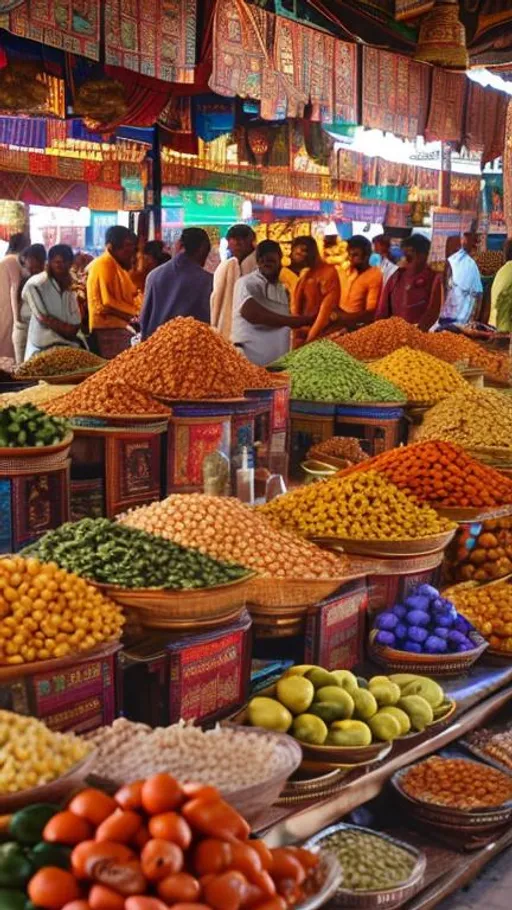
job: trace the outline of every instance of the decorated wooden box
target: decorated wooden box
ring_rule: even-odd
[[[112,723],[116,716],[116,653],[120,647],[118,643],[100,646],[94,653],[76,655],[61,660],[45,661],[40,666],[32,664],[29,672],[22,666],[0,668],[0,707],[42,719],[52,729],[61,731],[72,730],[78,733],[83,733]]]
[[[406,423],[404,413],[404,409],[395,405],[377,405],[373,406],[349,405],[336,405],[335,430],[335,436],[354,437],[359,439],[362,448],[371,456],[377,455],[384,451],[397,447],[402,441],[406,441]]]
[[[123,700],[120,713],[132,720],[155,725],[166,725],[182,719],[205,722],[218,720],[229,715],[244,704],[249,695],[251,659],[251,618],[244,610],[240,619],[215,630],[192,635],[188,633],[174,634],[153,634],[144,640],[124,649],[118,660],[118,675],[123,693]]]
[[[163,439],[168,427],[167,420],[156,423],[116,426],[77,426],[71,451],[72,463],[71,472],[72,482],[73,512],[82,516],[98,517],[100,503],[104,517],[113,517],[123,511],[160,499],[163,492]]]
[[[232,409],[230,404],[198,402],[190,405],[173,405],[173,415],[169,424],[167,439],[166,478],[166,494],[174,493],[199,492],[203,490],[203,463],[205,456],[220,450],[229,460],[231,453],[231,431]]]
[[[283,385],[277,388],[256,390],[248,390],[246,394],[248,398],[254,399],[260,401],[260,407],[263,407],[262,402],[266,402],[270,408],[270,418],[269,431],[272,433],[288,429],[290,410],[290,385]]]
[[[18,551],[51,529],[55,529],[70,518],[70,462],[68,458],[62,466],[49,470],[35,470],[30,473],[21,473],[8,477],[0,477],[0,554]]]
[[[315,445],[333,436],[335,432],[335,405],[315,402],[292,400],[290,404],[290,431],[291,435],[290,450],[290,472],[293,477],[302,479],[301,464],[305,459],[310,448]]]
[[[369,596],[368,609],[369,617],[382,610],[390,608],[401,601],[412,587],[421,584],[430,584],[437,588],[441,580],[441,567],[444,556],[443,552],[420,556],[399,558],[379,558],[379,574],[368,574],[368,590]]]

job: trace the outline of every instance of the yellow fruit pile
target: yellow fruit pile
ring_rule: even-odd
[[[414,350],[407,346],[401,348],[380,360],[369,364],[369,368],[374,372],[390,381],[404,391],[409,401],[428,404],[440,401],[452,393],[464,388],[467,384],[454,367],[424,352]]]
[[[91,650],[101,643],[119,638],[124,621],[122,610],[83,579],[58,567],[55,563],[41,563],[37,559],[15,556],[0,560],[0,664],[13,665],[64,657],[75,652]]]
[[[341,477],[337,477],[297,489],[273,500],[261,508],[262,514],[275,526],[305,537],[330,538],[345,538],[353,540],[410,540],[438,534],[454,529],[457,525],[441,517],[429,506],[417,504],[411,497],[401,491],[382,475],[373,470]]]
[[[0,747],[2,758],[0,765],[0,793],[14,793],[49,783],[67,772],[91,751],[90,744],[71,733],[67,734],[50,731],[41,721],[5,710],[0,710]]]
[[[494,389],[476,389],[466,384],[464,388],[438,404],[425,414],[423,422],[417,433],[416,440],[444,440],[460,444],[463,448],[474,449],[490,447],[512,448],[512,398]]]
[[[313,579],[339,577],[346,574],[348,564],[346,559],[322,551],[314,545],[275,530],[263,517],[234,498],[208,496],[201,494],[180,495],[175,494],[162,501],[135,510],[122,519],[127,525],[161,536],[219,559],[244,566],[268,577]]]
[[[456,586],[444,592],[444,596],[450,599],[458,611],[488,640],[491,647],[496,650],[512,653],[512,585],[504,581],[475,587]]]

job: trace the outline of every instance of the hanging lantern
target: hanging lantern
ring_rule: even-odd
[[[268,129],[263,128],[252,128],[247,131],[248,143],[251,150],[255,157],[257,165],[259,166],[263,165],[265,157],[269,150],[270,145]]]
[[[419,61],[452,69],[467,69],[469,64],[465,29],[459,18],[459,5],[458,0],[437,0],[433,9],[422,18],[420,27],[415,59]]]

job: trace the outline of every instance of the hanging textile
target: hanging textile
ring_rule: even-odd
[[[337,40],[335,44],[334,57],[334,124],[358,124],[358,68],[357,45]]]
[[[395,0],[395,19],[398,21],[405,21],[419,18],[421,16],[425,13],[430,12],[434,5],[434,0]]]
[[[105,59],[107,64],[128,69],[163,81],[191,83],[194,77],[196,46],[196,0],[130,0],[104,0],[105,30]]]
[[[7,116],[9,117],[0,117],[0,145],[8,145],[29,148],[37,148],[44,149],[47,145],[47,122],[46,118],[39,118],[35,117],[31,118],[15,117]]]
[[[123,209],[124,195],[123,190],[111,189],[93,184],[87,185],[88,197],[87,206],[91,209],[99,211],[118,211]]]
[[[334,55],[335,39],[329,35],[313,29],[304,29],[304,58],[306,74],[305,81],[309,88],[309,94],[312,107],[311,119],[317,121],[332,122],[333,117],[334,61]]]
[[[378,129],[391,132],[400,137],[412,140],[424,134],[430,77],[430,68],[423,64],[415,62],[403,56],[365,46],[363,50],[363,105],[362,120],[365,127]]]
[[[433,68],[432,87],[429,112],[425,136],[428,141],[441,141],[461,143],[462,139],[466,91],[469,81],[463,73],[450,72],[444,69]]]
[[[5,12],[5,3],[0,4],[0,27],[20,37],[30,39],[38,43],[61,49],[69,53],[75,54],[95,60],[99,60],[100,30],[100,11],[103,4],[97,0],[30,0],[26,0],[14,8],[9,4],[11,11]]]
[[[77,209],[88,205],[88,196],[87,185],[82,183],[74,183],[49,177],[40,177],[29,175],[6,173],[0,173],[0,197],[6,199],[19,200],[29,204],[51,205]]]
[[[508,102],[508,96],[503,92],[486,89],[474,82],[470,82],[465,117],[463,143],[469,151],[482,153],[482,166],[503,154],[505,139],[505,125]]]
[[[262,76],[264,68],[268,65],[267,36],[268,16],[257,7],[248,5],[242,0],[218,0],[215,14],[213,30],[213,63],[209,86],[215,93],[230,97],[238,96],[242,98],[249,97],[261,101]]]

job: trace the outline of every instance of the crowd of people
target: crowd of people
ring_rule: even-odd
[[[228,256],[212,274],[204,268],[212,247],[206,230],[186,227],[172,257],[160,241],[149,241],[137,255],[137,238],[127,227],[113,226],[106,233],[105,252],[95,259],[60,243],[47,252],[41,244],[28,245],[23,233],[11,237],[7,254],[0,263],[0,357],[12,357],[17,363],[53,345],[85,346],[108,360],[140,339],[145,340],[161,325],[176,316],[191,316],[210,324],[256,364],[267,364],[292,348],[341,330],[349,331],[377,319],[399,316],[426,331],[470,321],[478,311],[482,296],[482,281],[473,256],[477,239],[473,233],[464,234],[460,247],[448,258],[444,276],[427,265],[431,242],[423,234],[413,234],[402,241],[400,261],[394,262],[389,238],[382,233],[371,242],[358,234],[347,241],[348,261],[339,266],[323,261],[315,238],[301,235],[292,241],[289,264],[284,265],[281,246],[270,239],[257,244],[254,232],[248,224],[237,224],[227,232]],[[512,268],[512,244],[509,260],[503,269]]]

